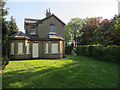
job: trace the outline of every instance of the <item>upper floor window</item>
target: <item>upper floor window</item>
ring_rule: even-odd
[[[55,32],[55,25],[54,24],[50,24],[49,32]]]
[[[35,27],[31,27],[31,34],[36,34],[36,28]]]

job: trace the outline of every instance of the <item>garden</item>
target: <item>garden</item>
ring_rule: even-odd
[[[95,59],[88,57],[81,56],[65,55],[68,57],[64,59],[49,60],[51,59],[42,60],[44,59],[38,60],[29,60],[13,61],[9,61],[9,63],[6,67],[3,73],[3,77],[2,82],[3,88],[117,88],[118,86],[118,64],[116,63],[108,62]]]

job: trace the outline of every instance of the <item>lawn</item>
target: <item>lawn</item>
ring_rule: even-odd
[[[20,61],[10,61],[8,66],[5,69],[3,73],[3,78],[2,80],[3,84],[3,88],[114,88],[118,87],[118,64],[109,62],[102,61],[86,57],[78,56],[67,55],[68,58],[66,59],[48,60],[44,59],[38,60],[30,60],[24,61],[26,60]]]

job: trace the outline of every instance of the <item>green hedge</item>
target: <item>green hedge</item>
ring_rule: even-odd
[[[71,54],[72,48],[72,46],[70,45],[66,46],[65,47],[65,54]]]
[[[79,55],[92,57],[98,59],[107,61],[111,61],[115,62],[120,61],[120,46],[114,46],[116,45],[106,47],[99,45],[79,45],[77,48],[77,54]]]

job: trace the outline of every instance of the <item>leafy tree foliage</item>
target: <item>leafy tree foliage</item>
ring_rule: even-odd
[[[8,36],[9,36],[18,32],[18,28],[16,24],[15,19],[14,20],[13,16],[11,16],[11,20],[9,21],[7,21],[8,34]]]
[[[69,42],[73,40],[79,44],[84,45],[96,44],[100,44],[104,46],[113,45],[120,45],[120,16],[119,18],[116,14],[111,20],[106,19],[102,19],[102,17],[95,18],[91,18],[81,19],[80,20],[76,18],[72,19],[71,20],[66,26],[66,38],[70,37],[69,40],[69,41],[67,40],[69,39],[67,39],[65,40]]]
[[[4,16],[8,14],[8,10],[7,12],[8,8],[5,9],[4,7],[6,3],[7,2],[1,1],[0,0],[1,8],[0,6],[0,10],[2,13],[2,68],[3,70],[8,63],[8,47],[7,49],[8,45],[8,31],[6,26],[6,22]]]
[[[67,42],[71,41],[72,43],[76,42],[77,41],[77,37],[81,35],[81,32],[78,31],[82,28],[84,21],[84,19],[76,18],[72,18],[69,23],[65,26],[65,32],[66,42]],[[77,43],[75,43],[75,44],[76,44]]]
[[[92,36],[95,34],[93,32],[97,29],[102,18],[100,17],[97,18],[87,18],[85,22],[83,27],[81,28],[80,32],[82,32],[82,35],[77,38],[79,42],[79,44],[93,44],[94,39],[93,41]]]
[[[120,45],[120,16],[119,19],[118,17],[114,26],[113,32],[115,37],[113,39],[114,44],[119,45]]]
[[[18,30],[14,17],[13,19],[13,15],[11,18],[11,21],[6,21],[5,17],[4,16],[8,15],[8,9],[10,8],[4,8],[6,4],[6,2],[4,1],[0,1],[0,5],[1,5],[0,9],[2,18],[2,71],[9,62],[8,53],[9,50],[8,45],[8,36],[9,36],[19,31]]]

